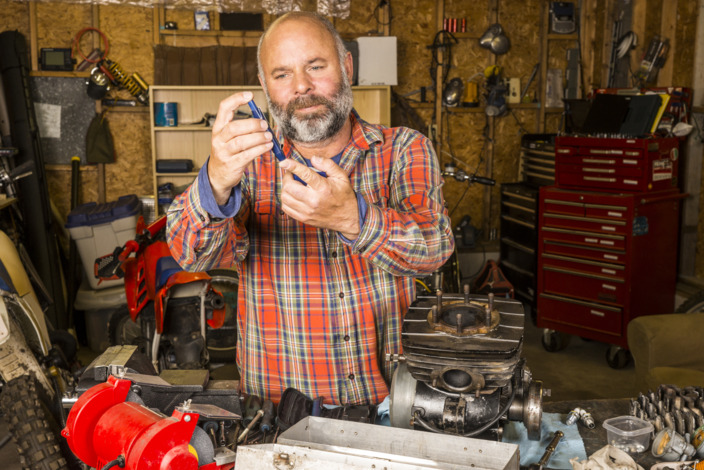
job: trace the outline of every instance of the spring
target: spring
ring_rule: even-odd
[[[108,68],[120,85],[127,89],[133,96],[138,96],[145,91],[138,81],[133,78],[133,76],[128,76],[117,62],[109,61]]]

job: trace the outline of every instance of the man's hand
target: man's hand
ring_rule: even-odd
[[[320,228],[325,228],[337,231],[350,240],[355,240],[360,232],[358,204],[356,196],[351,186],[349,179],[342,169],[330,159],[318,157],[314,157],[310,160],[315,168],[323,171],[327,174],[327,178],[320,175],[314,170],[293,160],[288,159],[280,163],[280,167],[286,170],[283,179],[281,199],[284,212],[293,218],[303,223]],[[294,174],[307,183],[307,187],[293,179]]]
[[[273,136],[267,130],[267,122],[257,119],[239,119],[233,120],[237,108],[251,100],[254,95],[250,92],[242,92],[230,96],[220,103],[218,112],[212,129],[211,150],[208,166],[208,174],[213,193],[218,204],[222,205],[226,203],[233,189],[240,181],[245,170],[255,158],[271,149],[273,145],[271,141]]]

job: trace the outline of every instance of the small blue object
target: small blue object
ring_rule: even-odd
[[[68,214],[67,219],[66,228],[71,228],[83,226],[94,226],[112,222],[116,220],[131,216],[137,215],[141,212],[142,206],[140,199],[135,195],[121,196],[117,201],[101,204],[91,202],[77,206]]]
[[[273,149],[272,150],[277,159],[281,162],[285,160],[286,158],[279,143],[276,138],[275,134],[269,125],[268,130],[272,136]],[[252,113],[253,117],[259,119],[263,120],[268,123],[263,113],[252,99],[248,104]],[[304,185],[308,185],[303,181],[298,176],[294,175],[294,179],[298,181]],[[312,168],[323,177],[327,177],[326,173],[322,171]]]

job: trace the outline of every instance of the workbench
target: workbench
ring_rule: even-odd
[[[581,423],[576,424],[584,444],[587,456],[591,456],[595,452],[607,445],[607,433],[601,424],[607,419],[620,416],[628,415],[630,408],[630,398],[608,399],[543,402],[543,413],[561,413],[566,419],[568,413],[578,407],[590,412],[595,421],[596,425],[594,429],[589,429]],[[637,454],[630,454],[638,464],[647,470],[653,465],[661,461],[654,457],[649,448],[644,452]]]

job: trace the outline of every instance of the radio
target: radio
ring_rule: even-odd
[[[42,70],[49,71],[73,71],[76,60],[72,58],[71,52],[71,48],[42,48],[40,52],[40,65]]]

